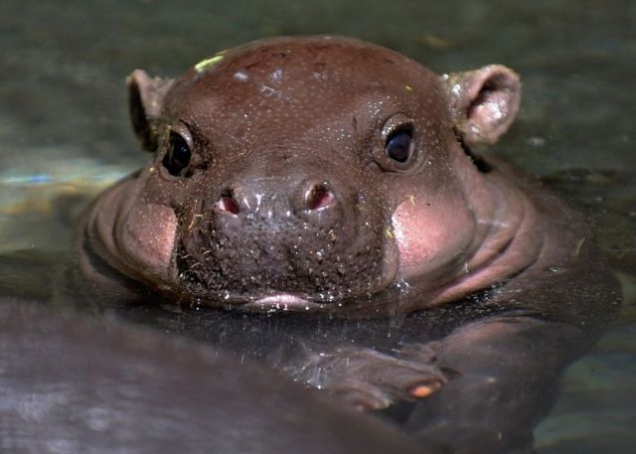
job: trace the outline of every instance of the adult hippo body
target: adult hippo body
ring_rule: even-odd
[[[132,122],[144,148],[153,152],[154,159],[143,169],[107,190],[89,209],[80,224],[75,288],[104,305],[145,302],[175,303],[186,312],[191,331],[240,355],[262,356],[297,379],[331,391],[363,407],[379,409],[399,401],[435,394],[416,403],[405,418],[405,427],[413,432],[453,444],[462,452],[492,452],[531,445],[531,429],[550,407],[559,371],[591,345],[617,308],[617,284],[599,259],[583,219],[534,180],[473,151],[476,145],[493,143],[512,123],[520,101],[519,77],[506,67],[493,65],[471,72],[439,76],[391,50],[346,38],[312,37],[265,40],[214,55],[175,80],[154,79],[137,70],[129,78]],[[190,310],[205,307],[231,310],[195,313]]]
[[[117,320],[95,320],[80,314],[60,314],[46,308],[0,299],[0,402],[0,447],[3,454],[36,453],[95,454],[121,452],[140,454],[155,454],[179,452],[225,454],[250,453],[275,454],[300,451],[305,453],[443,453],[443,448],[415,440],[390,425],[336,404],[325,396],[307,390],[266,368],[244,363],[210,348],[182,340],[171,339],[149,330],[124,324]]]

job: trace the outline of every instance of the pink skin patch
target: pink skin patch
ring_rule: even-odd
[[[477,186],[468,196],[468,200],[458,197],[441,202],[433,200],[426,203],[416,203],[408,198],[399,205],[392,218],[395,239],[400,252],[399,276],[417,288],[428,306],[455,300],[515,274],[533,264],[542,250],[544,233],[539,215],[524,193],[508,184],[501,176],[493,175],[491,181],[486,185]]]
[[[84,224],[93,248],[109,265],[138,280],[145,281],[170,282],[169,272],[175,240],[177,221],[173,210],[165,206],[151,203],[143,203],[143,198],[139,197],[137,180],[128,180],[123,181],[106,191],[97,202]],[[90,269],[90,265],[87,261],[86,269]]]
[[[133,205],[125,222],[121,227],[122,248],[131,259],[143,265],[143,269],[150,269],[160,271],[156,274],[165,274],[170,264],[175,242],[177,220],[174,211],[170,208],[162,205],[141,203]]]
[[[399,267],[399,276],[406,279],[414,277],[430,280],[432,284],[450,274],[454,275],[461,270],[469,254],[474,237],[476,221],[473,215],[466,208],[464,200],[440,202],[420,203],[407,199],[398,206],[392,217],[393,233],[400,252]]]

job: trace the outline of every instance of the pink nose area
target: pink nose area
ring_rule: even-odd
[[[225,212],[236,215],[240,211],[238,202],[235,199],[233,193],[227,192],[220,197],[218,201],[216,206],[220,211]]]
[[[328,183],[324,182],[316,183],[311,181],[306,183],[305,193],[304,194],[304,202],[307,209],[312,210],[318,210],[326,207],[332,204],[335,200],[335,196]]]
[[[229,186],[219,194],[214,208],[219,212],[231,215],[248,215],[249,213],[266,212],[273,209],[278,209],[283,212],[305,213],[310,216],[320,210],[336,207],[338,199],[331,183],[314,177],[310,177],[300,182],[289,186],[283,178],[276,182],[258,181],[245,181]]]

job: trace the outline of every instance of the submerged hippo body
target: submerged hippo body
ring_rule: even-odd
[[[589,346],[616,309],[616,284],[598,258],[583,219],[531,178],[473,152],[475,145],[493,143],[512,123],[521,98],[518,75],[498,64],[470,72],[439,76],[395,52],[355,40],[332,37],[267,39],[220,53],[196,65],[177,80],[153,79],[136,70],[128,80],[133,124],[144,148],[155,156],[146,167],[106,191],[85,214],[78,235],[78,288],[93,300],[106,305],[137,302],[177,303],[182,308],[210,307],[273,315],[240,315],[238,325],[215,324],[196,321],[223,347],[242,355],[280,347],[279,337],[291,326],[306,329],[292,334],[304,347],[266,359],[299,380],[330,390],[363,407],[379,408],[441,390],[416,405],[405,421],[408,430],[467,448],[494,451],[531,444],[531,429],[550,406],[555,380],[562,368]],[[360,319],[367,317],[369,328],[360,336]],[[250,330],[259,333],[250,345]],[[315,320],[296,314],[318,314]]]
[[[224,454],[251,453],[276,454],[291,452],[324,453],[435,453],[444,451],[430,444],[421,445],[395,428],[331,402],[324,396],[313,394],[272,371],[246,364],[211,349],[180,340],[168,339],[155,332],[126,325],[117,320],[99,321],[76,314],[61,315],[46,309],[0,300],[0,402],[0,447],[3,454],[36,453],[95,454],[121,452],[141,454],[154,454],[179,452]]]

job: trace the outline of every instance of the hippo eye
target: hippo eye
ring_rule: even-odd
[[[186,140],[179,134],[173,131],[170,132],[168,150],[163,159],[162,164],[172,176],[184,176],[184,171],[188,168],[192,154],[189,146]]]
[[[385,150],[386,155],[391,159],[399,163],[405,163],[409,160],[411,153],[412,129],[410,127],[399,129],[389,134],[386,141]]]
[[[373,147],[372,151],[374,160],[381,170],[392,173],[412,173],[417,172],[422,162],[420,149],[417,144],[414,120],[404,113],[399,112],[392,115],[386,119],[379,132],[378,140]]]

